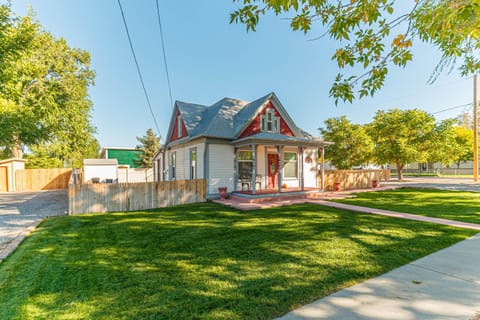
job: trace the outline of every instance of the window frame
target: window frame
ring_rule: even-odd
[[[285,151],[283,155],[284,162],[283,169],[283,177],[286,179],[298,179],[298,172],[299,174],[298,165],[298,152],[294,151]],[[287,165],[292,163],[294,162],[295,163],[294,167],[295,171],[295,175],[291,175],[287,176],[286,173],[286,169]],[[289,160],[288,162],[287,159],[287,154],[293,154],[296,156],[295,157],[294,161]]]
[[[197,152],[197,148],[196,147],[190,149],[190,180],[198,179],[197,178],[197,156],[198,156]],[[195,154],[195,158],[194,161],[192,155]]]
[[[238,150],[237,153],[237,170],[238,170],[237,174],[239,178],[251,178],[252,172],[252,170],[251,169],[248,176],[242,176],[240,168],[241,167],[240,164],[243,163],[250,163],[250,168],[253,168],[253,156],[252,151],[248,150]],[[248,153],[251,155],[247,158],[249,159],[241,159],[240,153]]]
[[[279,133],[280,131],[280,117],[275,116],[275,109],[273,108],[267,108],[265,114],[260,116],[260,131],[262,132]]]
[[[177,118],[177,138],[181,138],[183,135],[182,117],[180,114],[179,114]]]
[[[176,152],[172,152],[170,157],[171,163],[170,162],[171,174],[171,180],[175,180],[176,178]]]

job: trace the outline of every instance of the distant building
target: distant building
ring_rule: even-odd
[[[142,151],[134,148],[107,147],[106,147],[101,150],[100,158],[105,159],[116,159],[118,162],[118,166],[122,167],[123,166],[131,168],[136,168],[140,167],[134,161],[140,159],[136,156],[139,154],[142,154]]]

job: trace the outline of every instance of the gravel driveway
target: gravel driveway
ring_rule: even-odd
[[[405,177],[403,182],[398,181],[393,175],[391,180],[387,182],[382,182],[382,185],[387,186],[395,186],[412,187],[429,188],[446,190],[459,191],[465,191],[480,192],[480,182],[474,182],[473,179],[461,178],[418,177]]]
[[[0,261],[6,257],[9,245],[15,239],[22,235],[26,235],[38,225],[44,218],[52,216],[64,215],[68,212],[67,190],[52,190],[50,191],[11,193],[0,193]]]

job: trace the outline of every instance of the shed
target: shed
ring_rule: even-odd
[[[90,183],[99,182],[106,183],[117,182],[118,176],[118,163],[117,159],[84,159],[83,163],[84,179],[84,183]]]
[[[0,192],[11,192],[15,191],[15,170],[24,170],[25,166],[25,160],[21,159],[11,158],[13,159],[0,160]]]

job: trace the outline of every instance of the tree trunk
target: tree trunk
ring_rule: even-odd
[[[16,135],[13,137],[14,143],[11,148],[11,152],[13,157],[17,159],[21,159],[23,155],[23,151],[21,146],[21,142],[19,140],[17,135]]]
[[[397,173],[398,179],[399,181],[403,181],[403,169],[404,165],[397,162],[396,164],[397,168]]]

